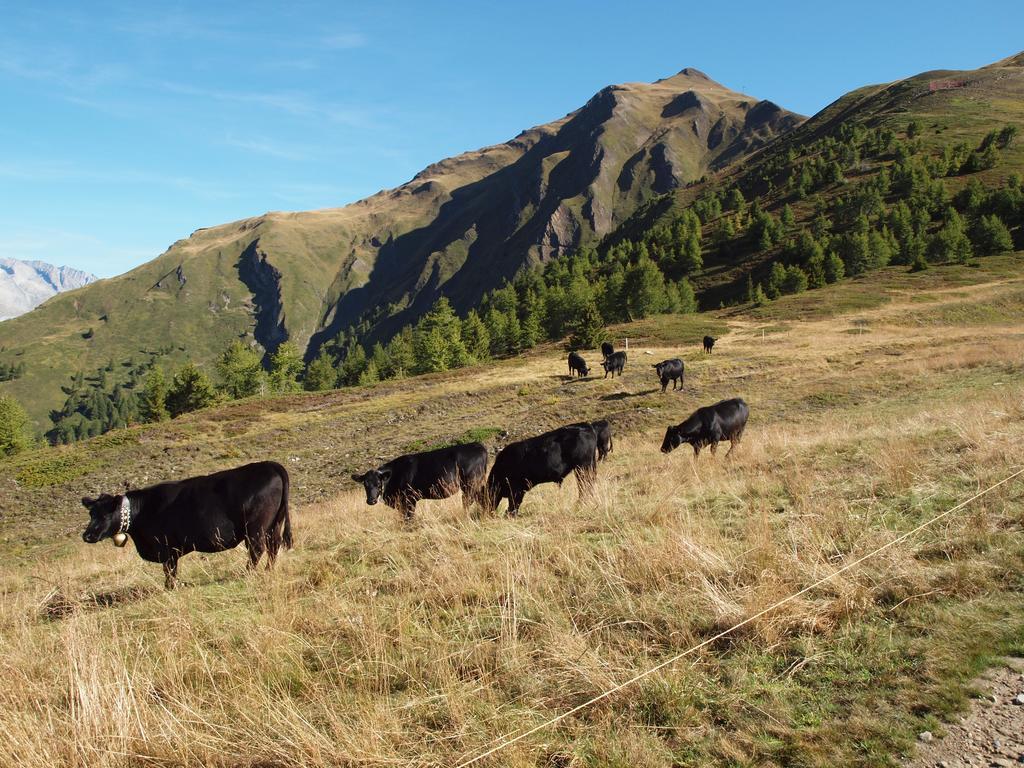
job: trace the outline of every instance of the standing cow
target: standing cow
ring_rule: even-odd
[[[680,391],[683,387],[684,379],[684,364],[679,358],[664,361],[653,365],[662,387],[662,393],[666,392],[668,382],[671,381],[675,391],[677,380]]]
[[[707,335],[703,339],[703,351],[707,354],[712,354],[712,349],[717,339]]]
[[[741,440],[749,414],[748,406],[741,398],[735,398],[721,401],[713,405],[699,408],[678,426],[668,426],[661,448],[662,453],[668,453],[686,443],[692,446],[696,458],[703,447],[709,446],[713,455],[716,451],[718,443],[724,440],[730,441],[729,455]]]
[[[604,419],[592,422],[581,422],[570,426],[576,427],[584,427],[589,426],[593,428],[597,437],[597,457],[599,461],[604,460],[613,448],[612,432],[610,423]]]
[[[130,536],[143,560],[163,563],[166,589],[173,589],[176,583],[178,558],[193,551],[216,552],[234,548],[244,540],[249,552],[249,567],[254,569],[263,553],[267,553],[267,569],[272,568],[281,545],[291,548],[293,543],[289,515],[289,477],[285,468],[276,462],[260,462],[204,476],[163,483],[117,495],[102,494],[97,498],[82,497],[82,504],[89,510],[90,520],[82,535],[84,541],[91,544],[110,537],[122,547]]]
[[[568,366],[570,376],[577,375],[580,377],[588,376],[590,371],[583,358],[574,351],[568,353]]]
[[[526,492],[538,484],[554,482],[560,484],[571,472],[576,475],[581,497],[589,495],[596,474],[598,437],[590,423],[561,427],[538,436],[509,444],[497,454],[488,478],[487,489],[488,509],[492,511],[498,507],[502,498],[509,498],[508,516],[517,516]]]
[[[618,351],[611,354],[601,363],[605,371],[605,379],[610,372],[614,378],[616,372],[621,377],[623,369],[626,363],[627,355],[625,351]]]
[[[381,497],[387,505],[399,511],[407,521],[411,518],[419,499],[445,499],[462,490],[462,505],[467,509],[475,502],[481,502],[487,465],[487,449],[482,443],[477,442],[447,447],[419,453],[402,455],[377,468],[360,475],[353,474],[351,479],[365,487],[367,505],[375,505]]]

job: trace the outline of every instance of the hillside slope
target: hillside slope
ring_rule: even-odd
[[[244,337],[271,352],[286,337],[296,341],[309,357],[324,341],[362,320],[372,337],[386,337],[430,307],[442,291],[463,311],[525,264],[543,261],[607,234],[652,195],[671,190],[739,158],[800,123],[801,118],[770,103],[732,92],[696,70],[686,69],[675,76],[652,84],[628,84],[605,88],[580,109],[559,120],[525,131],[509,142],[456,156],[427,167],[408,183],[343,208],[301,213],[275,213],[198,231],[151,262],[0,327],[0,349],[28,366],[24,378],[8,386],[45,429],[45,414],[63,401],[58,386],[72,373],[172,345],[176,355],[207,363],[234,338]]]
[[[849,136],[889,134],[915,146],[920,157],[939,157],[958,147],[976,148],[988,133],[1010,127],[1024,131],[1024,52],[975,70],[940,70],[926,72],[891,83],[866,86],[847,93],[743,163],[733,164],[704,182],[661,196],[644,206],[605,239],[606,245],[628,240],[640,240],[659,225],[669,224],[703,195],[721,194],[734,187],[742,191],[748,201],[777,216],[788,203],[795,213],[796,226],[810,229],[814,218],[821,212],[834,219],[843,207],[843,197],[859,186],[874,181],[883,170],[892,174],[897,156],[891,147],[858,146]],[[754,238],[742,243],[743,231],[731,242],[717,246],[719,220],[707,223],[707,234],[713,245],[704,251],[704,270],[690,278],[702,296],[702,305],[711,307],[742,297],[747,276],[764,277],[771,262],[780,258],[779,248],[759,248]],[[990,189],[1003,186],[1012,175],[1024,176],[1024,140],[1017,140],[1001,150],[996,166],[966,173],[950,173],[942,180],[948,199],[970,182]],[[812,168],[822,156],[836,156],[835,145],[845,143],[841,178],[828,183],[814,177],[805,191],[797,184],[805,168]],[[886,194],[885,203],[897,202],[904,195]],[[917,133],[909,138],[906,131],[911,124],[917,125]],[[1024,232],[1017,233],[1018,246],[1024,242]]]
[[[911,274],[893,267],[760,308],[655,318],[614,329],[616,338],[630,337],[630,359],[623,378],[573,380],[564,373],[564,352],[553,344],[496,364],[333,392],[243,402],[0,461],[0,616],[5,662],[0,668],[0,720],[11,762],[29,768],[83,764],[113,768],[137,758],[151,765],[456,765],[508,734],[542,723],[811,584],[1020,468],[1024,394],[1024,283],[1015,254]],[[1024,485],[1020,478],[720,641],[480,763],[487,766],[710,765],[886,766],[914,749],[915,733],[940,729],[966,702],[973,673],[996,653],[1024,653]],[[83,544],[80,496],[270,458],[284,462],[292,476],[295,549],[282,556],[275,573],[245,573],[242,550],[182,560],[183,589],[165,594],[159,568],[127,549]],[[617,435],[591,502],[579,503],[574,482],[531,490],[519,518],[467,515],[457,499],[421,503],[410,526],[382,504],[371,508],[348,476],[404,450],[465,437],[481,437],[492,448],[557,424],[600,416],[611,418]],[[751,406],[744,445],[731,457],[658,452],[664,430],[698,406],[740,394]],[[682,392],[661,394],[648,362],[676,356],[685,360],[689,376]],[[712,356],[699,350],[705,330],[721,337]]]

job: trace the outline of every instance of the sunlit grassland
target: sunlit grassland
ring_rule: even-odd
[[[0,731],[10,764],[106,766],[453,765],[507,734],[539,724],[807,586],[1021,467],[1024,435],[1024,294],[1013,256],[920,276],[858,281],[776,302],[771,315],[735,311],[615,328],[615,338],[630,338],[630,362],[623,379],[568,381],[562,349],[552,346],[500,364],[349,391],[236,404],[177,421],[22,457],[18,473],[63,456],[92,463],[80,476],[24,489],[4,469],[3,570],[0,574]],[[483,762],[490,766],[885,765],[912,746],[913,735],[963,706],[972,674],[998,653],[1024,653],[1024,481],[1017,479],[928,529],[676,664]],[[118,487],[118,477],[154,480],[266,457],[284,461],[295,476],[295,546],[272,572],[245,573],[242,551],[183,559],[183,589],[164,593],[160,569],[125,549],[81,544],[76,494]],[[518,519],[468,515],[457,499],[421,503],[410,526],[385,506],[367,507],[346,473],[415,442],[448,440],[473,428],[501,428],[517,438],[563,422],[610,415],[619,435],[590,501],[579,502],[574,482],[532,490]],[[663,430],[699,405],[739,394],[753,413],[744,443],[731,457],[658,452]],[[678,354],[687,362],[684,392],[661,394],[649,364]],[[713,355],[704,356],[695,342],[704,327],[722,335]]]

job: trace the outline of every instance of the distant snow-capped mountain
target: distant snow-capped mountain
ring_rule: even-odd
[[[58,293],[81,287],[96,280],[95,276],[80,270],[64,266],[56,266],[38,261],[24,261],[0,257],[0,321],[12,318],[27,312]]]

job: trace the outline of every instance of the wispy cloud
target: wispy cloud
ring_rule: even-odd
[[[239,197],[239,193],[221,182],[174,174],[164,174],[146,171],[86,168],[75,164],[49,161],[21,161],[13,162],[0,160],[0,177],[25,182],[52,182],[156,186],[175,188],[207,199],[227,199]]]
[[[312,156],[322,154],[311,147],[277,141],[266,137],[251,137],[247,138],[234,136],[229,134],[224,140],[224,144],[239,149],[256,154],[264,155],[281,159],[296,161],[308,160]]]
[[[295,116],[322,119],[338,124],[344,124],[359,127],[369,127],[372,123],[370,112],[363,108],[318,101],[309,94],[298,92],[267,92],[215,89],[168,81],[160,84],[169,92],[197,98],[253,105]]]
[[[321,39],[321,43],[324,48],[335,50],[349,50],[363,47],[367,44],[367,40],[365,36],[358,32],[341,32],[329,35]]]

